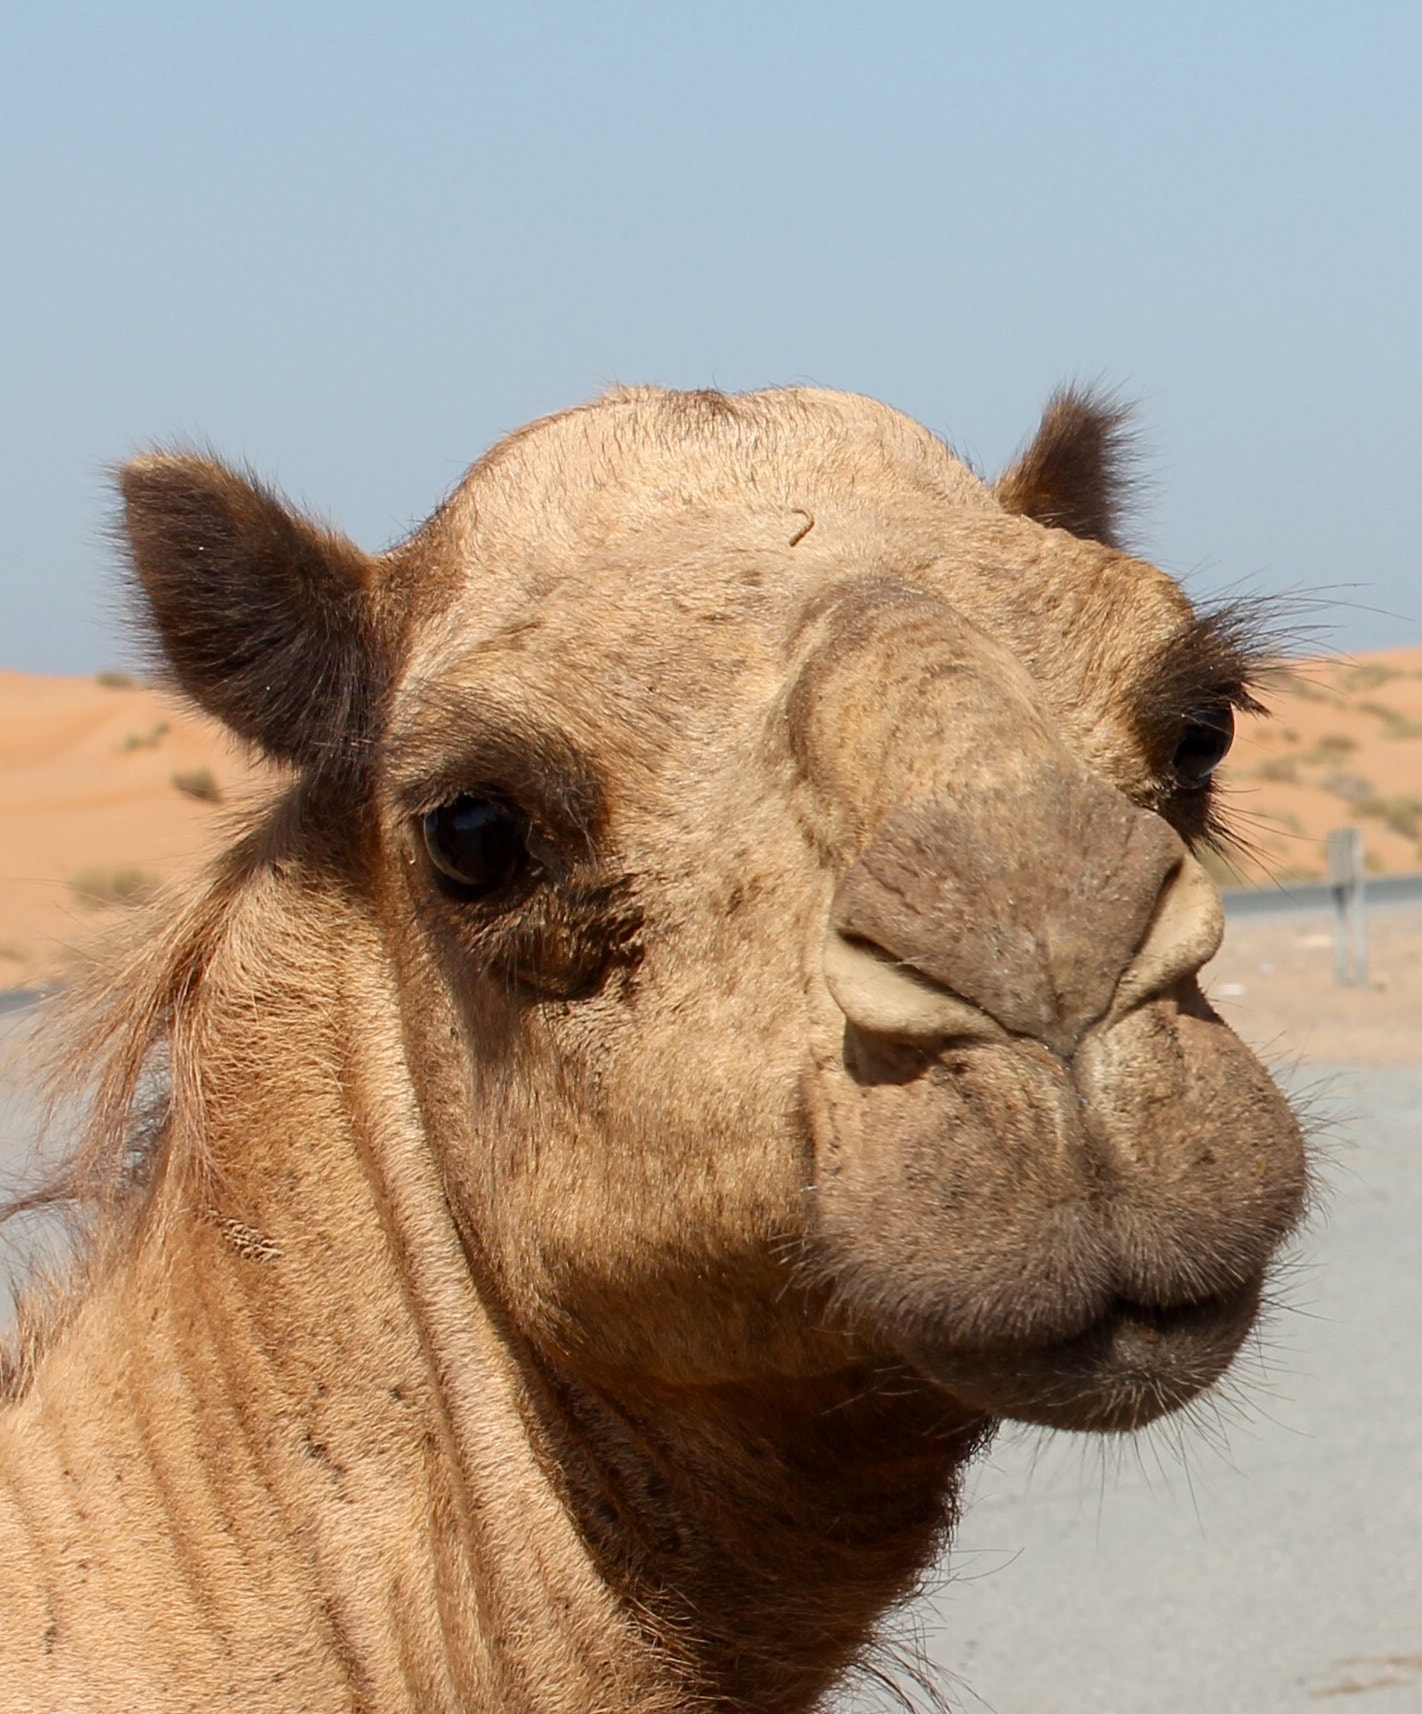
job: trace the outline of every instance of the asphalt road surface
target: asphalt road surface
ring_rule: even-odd
[[[967,1511],[936,1591],[915,1605],[897,1628],[917,1642],[952,1708],[967,1714],[1293,1714],[1339,1708],[1366,1714],[1422,1713],[1422,1066],[1304,1071],[1294,1081],[1314,1088],[1327,1079],[1326,1201],[1301,1244],[1262,1342],[1215,1415],[1119,1442],[1010,1430],[974,1474]],[[0,1093],[0,1171],[12,1169],[31,1120],[23,1086]],[[0,1019],[0,1045],[23,1025],[15,1013]]]

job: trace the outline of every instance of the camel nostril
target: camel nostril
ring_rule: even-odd
[[[1224,933],[1223,904],[1215,884],[1192,853],[1186,852],[1166,881],[1139,946],[1119,980],[1103,1023],[1109,1026],[1134,1009],[1165,992],[1184,977],[1193,975],[1217,953]]]
[[[844,940],[868,945],[890,972],[852,982],[882,995],[894,975],[985,1014],[1011,1036],[1038,1041],[1069,1058],[1083,1034],[1109,1010],[1122,974],[1141,949],[1169,876],[1180,868],[1185,846],[1170,826],[1083,770],[1049,756],[1040,759],[1008,793],[966,784],[956,793],[906,801],[886,817],[835,891],[830,922]],[[916,1036],[943,1034],[934,1017],[943,1001],[929,1005],[901,981],[886,1004]]]
[[[934,983],[874,943],[830,929],[824,948],[824,975],[832,997],[850,1022],[868,1033],[910,1041],[957,1039],[1005,1041],[1009,1034],[983,1010]]]

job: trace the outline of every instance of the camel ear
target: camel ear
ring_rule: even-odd
[[[1132,489],[1133,440],[1130,430],[1131,407],[1102,394],[1065,389],[1051,396],[1032,442],[994,486],[994,494],[1005,510],[1111,547],[1119,547],[1121,518]]]
[[[212,459],[183,455],[150,455],[128,463],[119,474],[132,563],[166,659],[181,688],[201,707],[274,757],[308,767],[351,760],[365,742],[381,678],[368,589],[375,562],[348,541],[297,515],[266,489]]]

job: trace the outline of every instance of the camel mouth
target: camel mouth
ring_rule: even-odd
[[[808,1085],[815,1133],[814,1229],[822,1270],[846,1310],[963,1403],[986,1414],[1066,1429],[1124,1433],[1180,1408],[1222,1377],[1249,1332],[1272,1260],[1302,1218],[1308,1179],[1302,1135],[1289,1104],[1253,1055],[1189,988],[1133,1006],[1107,1029],[1087,1031],[1069,1065],[1042,1044],[1012,1039],[952,1043],[913,1056],[854,1041],[842,1069]]]
[[[1263,1280],[1255,1280],[1235,1289],[1166,1308],[1119,1298],[1084,1330],[1066,1339],[1014,1349],[934,1351],[930,1343],[911,1352],[913,1360],[944,1391],[985,1414],[1059,1429],[1100,1433],[1129,1433],[1186,1405],[1218,1381],[1233,1360],[1258,1315]]]

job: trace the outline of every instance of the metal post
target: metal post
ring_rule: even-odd
[[[1355,986],[1362,988],[1367,986],[1368,966],[1367,926],[1365,902],[1365,881],[1360,861],[1352,892],[1354,948],[1353,955],[1353,981]]]
[[[1334,965],[1335,981],[1337,985],[1347,985],[1349,977],[1349,955],[1347,925],[1347,888],[1335,884],[1332,889],[1335,916],[1334,927]]]
[[[1352,983],[1361,987],[1367,982],[1367,946],[1365,900],[1365,868],[1362,832],[1357,826],[1347,826],[1328,832],[1326,843],[1328,881],[1332,890],[1335,909],[1334,947],[1335,980],[1341,985],[1347,985],[1350,977],[1348,918],[1352,914]]]

